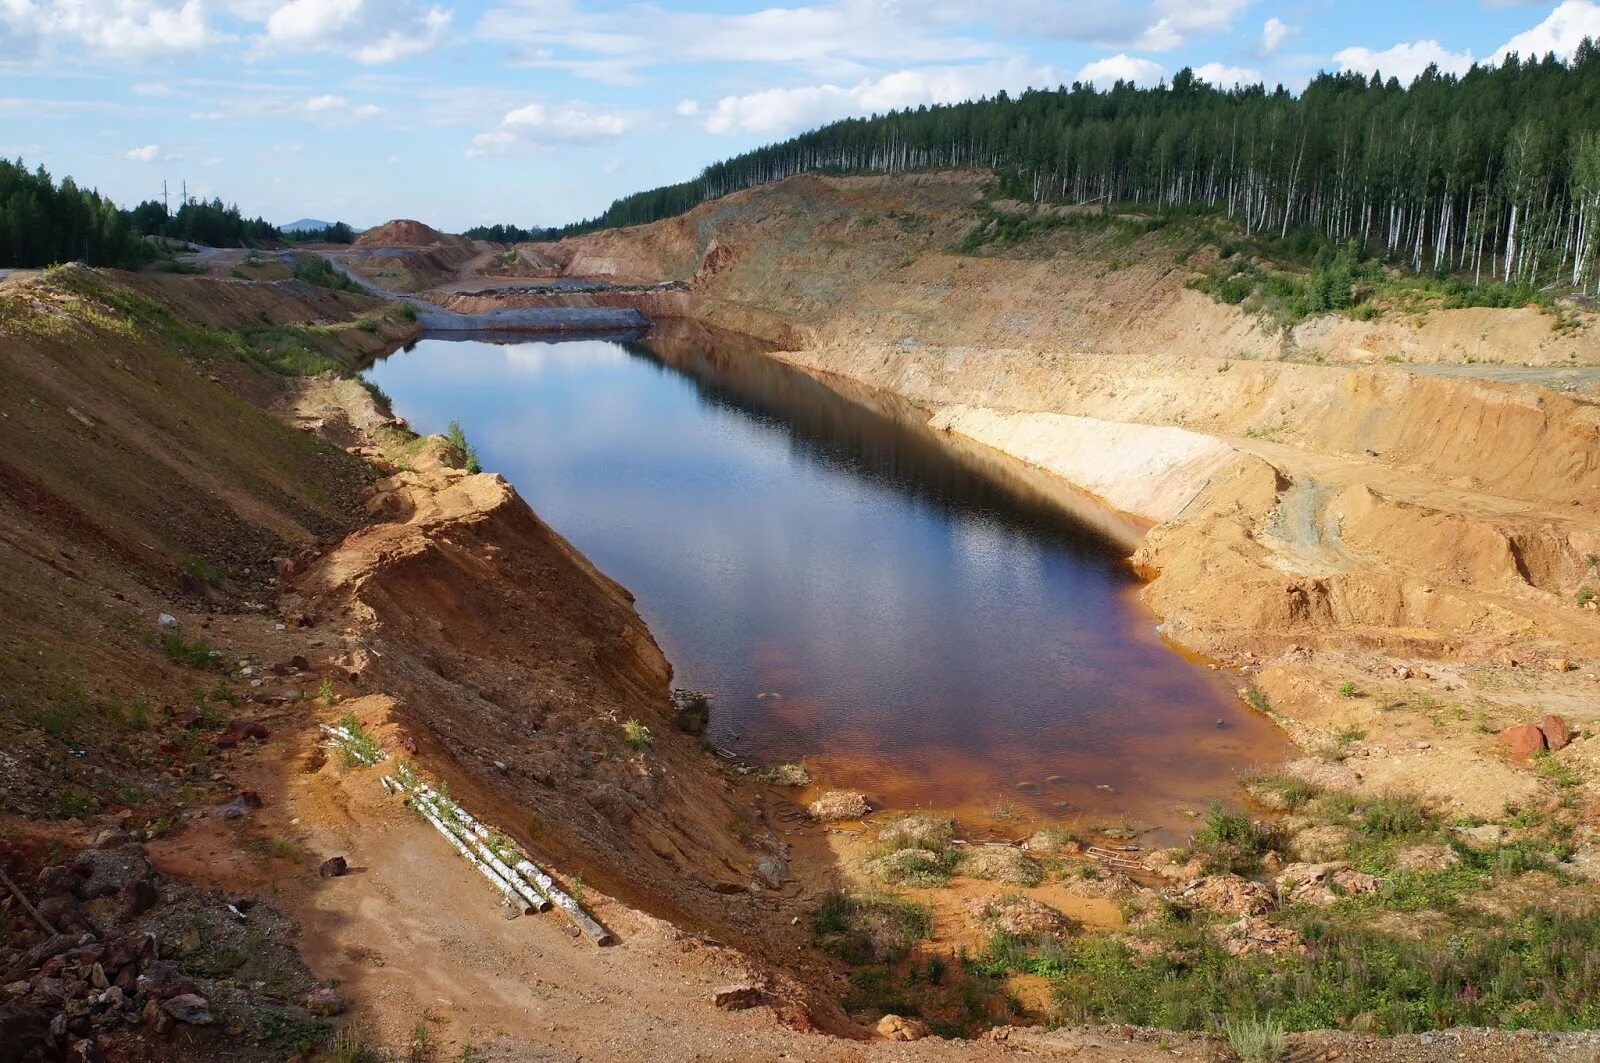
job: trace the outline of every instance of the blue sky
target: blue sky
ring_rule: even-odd
[[[1431,61],[1454,70],[1511,51],[1568,54],[1586,34],[1600,38],[1600,2],[1527,3],[1510,0],[1006,0],[398,0],[0,0],[0,153],[73,175],[128,205],[186,181],[192,194],[219,195],[279,223],[307,215],[367,225],[403,215],[455,230],[478,222],[559,223],[596,213],[617,195],[692,176],[706,163],[839,117],[1086,79],[1108,85],[1120,75],[1152,83],[1188,64],[1216,83],[1262,79],[1298,90],[1317,69],[1375,69],[1407,79]]]

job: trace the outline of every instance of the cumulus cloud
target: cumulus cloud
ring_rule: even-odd
[[[1088,63],[1078,73],[1077,80],[1104,88],[1109,88],[1119,80],[1128,81],[1145,86],[1157,84],[1165,75],[1165,69],[1159,64],[1148,59],[1119,54]]]
[[[467,154],[474,156],[519,154],[558,144],[569,144],[609,140],[624,135],[634,124],[633,117],[621,111],[578,102],[553,106],[541,103],[533,103],[512,110],[505,114],[498,128],[474,136]]]
[[[1258,54],[1265,56],[1270,55],[1278,49],[1294,29],[1277,17],[1269,17],[1263,26],[1257,48]]]
[[[847,86],[828,84],[770,89],[743,95],[725,97],[706,113],[704,125],[711,134],[744,134],[777,135],[793,132],[852,115],[864,115],[926,104],[948,104],[990,95],[1003,89],[1015,92],[1031,86],[1045,86],[1059,82],[1059,73],[1050,67],[1034,67],[1016,61],[957,67],[931,67],[900,71]]]
[[[1589,37],[1600,40],[1600,5],[1590,0],[1564,0],[1538,25],[1515,36],[1494,53],[1492,61],[1499,64],[1508,54],[1515,53],[1523,57],[1540,57],[1552,52],[1562,59],[1570,59],[1584,38]]]
[[[1198,37],[1228,30],[1236,18],[1253,0],[1158,0],[1151,8],[1156,20],[1145,28],[1133,45],[1140,50],[1165,51],[1179,47]]]
[[[1195,74],[1200,79],[1212,85],[1225,89],[1243,85],[1253,85],[1263,81],[1263,76],[1260,71],[1254,69],[1226,65],[1216,62],[1212,62],[1193,69]]]
[[[225,40],[208,22],[203,0],[0,0],[0,39],[9,58],[19,58],[62,43],[79,45],[99,58],[137,61],[163,58],[199,51]]]
[[[304,105],[305,112],[312,117],[323,120],[353,119],[362,119],[374,117],[382,113],[382,108],[372,104],[356,104],[342,96],[328,94],[310,98]]]
[[[144,146],[134,148],[127,151],[124,156],[131,161],[139,163],[148,163],[181,159],[183,155],[165,151],[158,144],[149,144]]]
[[[406,0],[288,0],[267,16],[262,45],[279,50],[333,52],[349,56],[364,64],[380,64],[426,52],[442,41],[453,19],[451,10],[435,6],[422,8]]]
[[[869,76],[872,64],[974,61],[999,58],[1005,49],[996,42],[961,32],[962,26],[978,20],[956,0],[828,0],[818,3],[771,4],[755,11],[731,13],[665,9],[651,2],[606,7],[569,0],[502,0],[479,21],[475,33],[482,39],[520,47],[519,64],[567,70],[580,77],[616,82],[637,78],[637,68],[668,62],[725,62],[781,65],[839,81]]]
[[[1347,48],[1335,54],[1334,59],[1343,71],[1355,71],[1367,74],[1380,73],[1386,77],[1393,76],[1403,83],[1409,83],[1431,64],[1437,65],[1442,72],[1460,74],[1469,69],[1474,63],[1472,51],[1451,52],[1437,41],[1432,39],[1411,43],[1402,43],[1381,51],[1360,47]]]
[[[692,117],[699,114],[700,108],[698,101],[691,99],[686,99],[679,102],[676,106],[675,113],[682,117]]]

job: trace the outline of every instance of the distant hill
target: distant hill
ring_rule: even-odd
[[[282,232],[297,232],[319,230],[325,229],[334,223],[314,218],[302,218],[278,227]],[[366,231],[358,227],[352,227],[356,233]]]

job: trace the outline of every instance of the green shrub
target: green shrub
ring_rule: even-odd
[[[179,632],[170,631],[162,635],[161,642],[162,650],[169,660],[197,669],[206,669],[212,667],[221,654],[202,638],[187,642]]]
[[[1229,1043],[1242,1063],[1272,1063],[1282,1057],[1287,1047],[1286,1031],[1282,1022],[1272,1018],[1260,1019],[1253,1016],[1234,1016],[1225,1021],[1225,1029]]]
[[[1191,841],[1190,848],[1208,872],[1230,872],[1246,874],[1259,867],[1262,857],[1277,845],[1277,836],[1271,828],[1254,823],[1245,811],[1229,811],[1218,801],[1212,801],[1201,826]]]
[[[630,719],[623,724],[625,741],[629,748],[636,751],[643,751],[653,745],[653,736],[648,727],[636,719]]]

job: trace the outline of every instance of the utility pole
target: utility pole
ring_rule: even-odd
[[[170,216],[169,196],[168,191],[167,182],[164,178],[162,184],[163,184],[162,195],[164,213]]]

